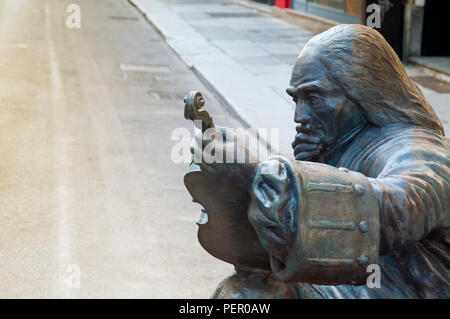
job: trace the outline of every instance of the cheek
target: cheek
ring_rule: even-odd
[[[344,99],[340,97],[330,97],[325,100],[327,105],[328,109],[333,112],[338,112],[344,107],[345,103],[344,104]]]
[[[322,101],[321,114],[323,119],[326,119],[329,123],[338,120],[342,114],[346,112],[347,105],[345,99],[339,98],[327,98]]]
[[[315,117],[322,122],[326,122],[328,123],[332,120],[334,112],[340,107],[337,100],[333,99],[331,99],[323,98],[312,103],[312,108],[314,111]]]
[[[360,117],[360,112],[357,106],[346,98],[337,97],[339,98],[333,98],[328,100],[328,114],[325,114],[329,132],[328,133],[330,136],[337,137],[343,134],[348,130],[357,125]]]
[[[357,105],[347,99],[339,99],[336,103],[335,111],[336,117],[341,121],[345,121],[343,122],[355,120],[359,118],[360,111]]]
[[[323,98],[315,107],[315,116],[316,120],[320,125],[323,134],[329,138],[332,138],[338,134],[339,129],[342,118],[343,111],[345,108],[345,104],[343,100],[339,98]]]

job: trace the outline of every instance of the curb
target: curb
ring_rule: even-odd
[[[231,2],[250,8],[258,10],[261,13],[266,14],[279,19],[287,22],[293,25],[298,26],[305,29],[317,34],[327,30],[328,29],[339,24],[339,22],[332,20],[313,15],[303,12],[289,8],[281,9],[275,6],[270,6],[262,4],[247,0],[230,0]]]
[[[270,129],[275,128],[279,130],[280,144],[278,149],[266,141],[275,153],[287,156],[292,154],[290,143],[280,143],[284,141],[291,141],[295,125],[292,119],[294,107],[290,104],[271,88],[239,65],[219,48],[200,34],[189,24],[168,8],[163,2],[155,0],[128,0],[159,33],[169,46],[196,75],[199,79],[215,96],[222,105],[246,128],[263,128]],[[281,110],[274,113],[273,108]],[[257,92],[253,89],[257,86]]]

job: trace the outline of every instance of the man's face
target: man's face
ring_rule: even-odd
[[[357,105],[348,99],[341,88],[329,75],[323,64],[319,61],[314,47],[305,47],[295,64],[287,93],[291,96],[296,104],[295,116],[294,121],[299,124],[296,128],[297,134],[292,146],[294,150],[294,155],[297,160],[320,161],[321,155],[334,146],[338,139],[364,122]]]

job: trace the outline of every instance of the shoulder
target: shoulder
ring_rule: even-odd
[[[410,165],[414,163],[421,163],[425,162],[436,165],[440,165],[449,170],[450,162],[450,143],[448,138],[433,131],[426,129],[416,127],[398,128],[393,127],[391,128],[375,128],[366,132],[359,140],[356,147],[352,146],[353,150],[348,150],[355,154],[352,159],[351,168],[362,172],[371,177],[376,177],[383,172],[399,165]]]

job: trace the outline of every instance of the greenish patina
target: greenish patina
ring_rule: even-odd
[[[277,156],[269,160],[243,163],[199,163],[185,176],[185,183],[193,198],[205,207],[209,219],[199,227],[199,240],[203,247],[214,256],[235,265],[237,273],[222,282],[214,294],[215,298],[450,298],[450,243],[448,206],[450,201],[450,144],[443,131],[442,125],[420,90],[409,78],[396,54],[379,33],[367,27],[356,25],[340,25],[318,35],[309,41],[297,59],[287,92],[297,104],[294,119],[298,126],[293,146],[295,160]],[[367,266],[377,264],[381,271],[381,288],[371,288],[365,284],[368,275]],[[205,143],[200,132],[193,141],[193,151],[203,152]],[[223,144],[235,143],[233,138],[225,136]],[[225,135],[224,129],[214,128]]]

